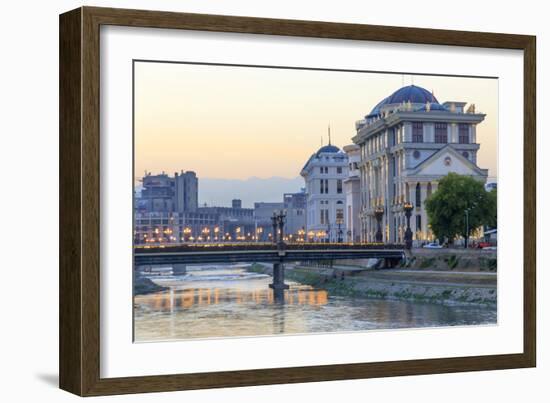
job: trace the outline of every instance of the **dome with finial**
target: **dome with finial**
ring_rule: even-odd
[[[323,146],[318,150],[316,154],[318,155],[321,153],[337,153],[341,151],[338,147],[331,144],[331,139],[330,124],[328,127],[328,145]]]

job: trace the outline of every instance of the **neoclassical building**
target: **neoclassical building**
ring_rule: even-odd
[[[344,182],[348,177],[348,156],[337,147],[333,145],[329,141],[328,145],[322,147],[310,157],[300,172],[305,181],[306,189],[306,236],[308,241],[337,242],[342,242],[346,240],[347,234],[345,213],[346,196],[344,188]]]
[[[406,222],[403,206],[406,201],[414,205],[411,218],[411,228],[416,242],[432,239],[424,203],[427,197],[437,190],[438,180],[450,172],[471,176],[481,181],[486,182],[488,171],[477,166],[477,152],[480,146],[476,141],[476,125],[484,120],[485,114],[476,112],[473,104],[465,109],[466,102],[452,101],[440,103],[432,93],[421,87],[411,85],[402,88],[380,101],[365,118],[356,122],[356,135],[351,140],[360,147],[360,170],[361,206],[359,215],[361,224],[361,240],[371,242],[375,240],[377,222],[374,213],[377,209],[383,212],[381,225],[384,242],[403,242]]]

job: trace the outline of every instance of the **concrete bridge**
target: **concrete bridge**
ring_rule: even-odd
[[[405,258],[404,245],[375,243],[370,244],[360,243],[284,243],[284,213],[273,215],[273,232],[276,236],[273,243],[239,243],[233,244],[219,243],[187,244],[164,246],[134,246],[134,266],[172,266],[174,274],[185,273],[186,264],[204,264],[250,262],[258,262],[273,263],[273,283],[269,286],[274,290],[275,300],[284,301],[284,290],[289,287],[284,282],[284,262],[301,262],[324,261],[351,259],[384,259],[386,267],[392,267]]]
[[[373,258],[386,259],[392,262],[401,260],[404,255],[403,245],[322,243],[308,244],[285,244],[282,249],[279,245],[251,243],[252,244],[212,244],[142,247],[134,247],[134,261],[137,266],[148,265],[197,264],[222,263],[253,262],[264,262],[279,263],[301,261],[309,261],[351,259],[366,259]]]
[[[188,264],[203,264],[253,262],[273,263],[273,283],[269,285],[274,291],[276,300],[280,301],[284,300],[284,290],[289,287],[284,282],[284,263],[293,262],[304,262],[352,259],[384,259],[386,267],[393,267],[404,258],[404,250],[402,245],[322,243],[317,244],[286,244],[282,245],[253,243],[255,244],[235,244],[231,245],[217,244],[188,245],[147,247],[135,247],[134,252],[134,259],[135,267],[152,266],[172,266],[174,274],[184,274]]]

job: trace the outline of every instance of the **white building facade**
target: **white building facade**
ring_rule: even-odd
[[[360,147],[354,144],[342,147],[348,158],[348,176],[344,181],[344,186],[346,198],[345,207],[346,205],[346,228],[347,226],[346,239],[347,242],[360,242],[361,238],[361,229],[359,215],[361,209],[360,196],[361,192],[360,185],[360,173],[359,166],[361,159]]]
[[[330,144],[321,148],[308,159],[300,174],[304,178],[306,187],[306,240],[317,242],[345,242],[347,232],[346,223],[346,195],[344,189],[344,182],[348,177],[348,156],[337,147]]]
[[[424,202],[437,188],[439,179],[451,172],[471,176],[485,183],[488,171],[477,166],[477,153],[480,146],[476,141],[476,125],[484,121],[485,115],[475,111],[475,106],[471,105],[465,110],[466,102],[447,102],[440,104],[433,94],[420,87],[412,85],[400,89],[381,101],[366,117],[356,123],[356,135],[351,140],[360,147],[359,175],[360,179],[360,211],[361,241],[374,243],[378,224],[374,214],[375,210],[383,210],[381,225],[384,242],[403,242],[406,225],[406,220],[403,208],[405,202],[412,203],[411,227],[415,245],[433,239],[428,223]]]

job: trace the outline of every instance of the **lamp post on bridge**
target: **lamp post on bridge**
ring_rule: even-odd
[[[381,225],[382,218],[384,214],[384,209],[381,207],[377,207],[374,212],[374,215],[377,222],[377,230],[375,236],[376,243],[377,242],[383,242],[383,237]]]
[[[471,207],[464,209],[465,217],[465,239],[464,248],[468,248],[469,236],[470,229],[469,218],[469,214],[472,207]]]
[[[278,220],[276,212],[273,212],[273,214],[271,218],[272,224],[272,242],[275,244],[277,244],[277,232]]]
[[[280,250],[284,249],[285,245],[284,238],[284,228],[286,215],[285,215],[284,211],[281,211],[277,216],[277,225],[279,230],[278,233],[279,238],[278,241],[277,246],[278,244],[278,249]]]
[[[407,202],[403,205],[403,209],[405,213],[407,223],[407,227],[404,235],[405,245],[406,249],[410,250],[412,246],[412,231],[410,227],[410,221],[411,213],[413,209],[413,205],[411,203]]]

